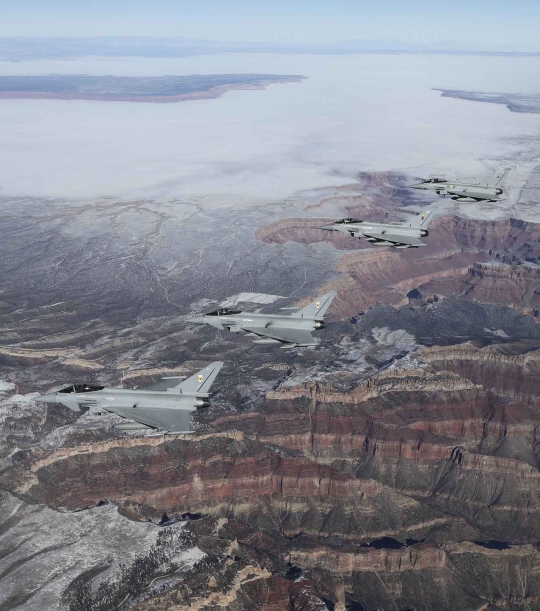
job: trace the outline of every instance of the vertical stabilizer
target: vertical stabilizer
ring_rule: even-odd
[[[309,318],[313,319],[318,318],[322,318],[330,306],[333,300],[337,294],[336,291],[331,291],[317,298],[316,300],[300,310],[291,314],[291,317],[304,318]]]
[[[199,396],[200,395],[207,395],[212,384],[223,366],[223,362],[215,362],[201,370],[180,384],[179,388],[183,395]]]
[[[495,187],[500,185],[504,180],[508,174],[510,172],[511,168],[505,168],[505,169],[498,173],[487,182],[487,185],[491,187]]]
[[[410,227],[426,227],[431,220],[433,212],[432,210],[428,210],[424,213],[422,213],[415,217],[409,224]]]

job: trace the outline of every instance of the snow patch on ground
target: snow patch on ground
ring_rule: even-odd
[[[150,522],[134,522],[120,515],[114,505],[104,505],[76,513],[61,513],[42,505],[29,505],[7,493],[0,493],[0,548],[12,551],[0,558],[0,608],[20,608],[26,611],[63,610],[67,607],[62,600],[64,592],[74,579],[88,571],[95,571],[98,581],[116,576],[120,570],[120,563],[130,565],[138,555],[146,555],[155,542],[162,527]],[[181,572],[191,567],[205,555],[199,548],[195,547],[175,553],[170,559],[180,566],[175,577],[181,577]],[[179,533],[185,529],[185,521],[165,527]]]
[[[386,367],[392,359],[401,358],[404,354],[415,351],[418,345],[414,336],[404,330],[396,330],[392,331],[386,327],[373,329],[372,334],[373,341],[363,338],[357,339],[345,336],[336,347],[337,351],[335,362],[321,369],[319,363],[309,367],[297,366],[293,375],[287,378],[279,387],[283,389],[311,382],[320,381],[338,385],[343,382],[347,384],[353,383],[377,373],[382,367]]]
[[[0,393],[3,393],[11,391],[16,389],[16,388],[15,384],[5,381],[0,380]]]
[[[207,555],[203,552],[198,546],[193,548],[189,549],[182,552],[172,559],[177,563],[180,564],[185,568],[191,568],[199,561]]]
[[[509,338],[509,336],[505,331],[501,329],[493,330],[486,328],[484,328],[484,332],[492,334],[498,337],[505,338]]]
[[[388,346],[392,346],[401,349],[407,349],[412,347],[416,347],[416,341],[414,336],[403,329],[391,331],[387,326],[382,328],[373,328],[372,335],[377,345]]]
[[[28,419],[41,421],[46,416],[46,406],[35,401],[39,393],[32,393],[24,395],[18,394],[7,395],[1,392],[0,397],[0,429],[4,437],[10,433],[24,436],[25,437],[33,438],[34,434],[29,424]],[[7,387],[8,383],[2,383]],[[13,389],[5,389],[8,392]],[[16,385],[12,385],[14,390]]]
[[[394,361],[388,368],[389,371],[403,371],[415,369],[422,369],[429,368],[429,366],[421,360],[416,352],[410,352],[403,357]]]

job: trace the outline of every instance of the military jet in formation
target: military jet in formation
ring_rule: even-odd
[[[321,226],[320,229],[348,233],[353,237],[363,238],[376,246],[393,246],[397,248],[416,248],[428,245],[419,238],[429,236],[427,228],[432,216],[432,210],[425,213],[417,216],[409,222],[376,223],[349,218],[345,218],[335,222]]]
[[[210,406],[209,389],[222,367],[223,362],[214,362],[186,380],[179,377],[164,377],[156,384],[140,389],[108,388],[103,386],[87,384],[73,384],[59,391],[39,396],[36,400],[52,404],[59,403],[74,411],[107,412],[117,414],[128,421],[113,426],[120,431],[158,429],[168,433],[191,432],[192,428],[190,414],[198,409]],[[242,293],[212,312],[187,319],[188,323],[205,324],[234,333],[242,332],[252,337],[255,344],[281,344],[285,347],[308,346],[317,345],[311,332],[325,328],[324,316],[336,295],[336,291],[330,291],[303,308],[281,308],[294,311],[289,314],[267,314],[255,312],[244,312],[234,308],[238,301],[251,301],[255,303],[270,303],[281,297],[262,294]],[[379,223],[346,218],[321,226],[323,230],[347,233],[354,237],[363,238],[374,245],[401,248],[419,248],[427,245],[420,239],[429,235],[427,228],[433,213],[429,210],[410,221]],[[500,186],[511,169],[507,168],[484,183],[463,183],[440,178],[433,178],[410,186],[415,189],[431,190],[460,202],[498,201],[503,190]]]
[[[86,410],[97,413],[108,412],[116,414],[130,421],[114,425],[115,429],[124,431],[148,429],[160,429],[167,433],[189,432],[193,430],[190,419],[190,414],[200,408],[204,408],[210,406],[209,391],[211,386],[222,367],[223,362],[214,362],[189,378],[177,377],[164,377],[156,384],[140,389],[108,388],[101,386],[86,384],[73,384],[57,392],[38,396],[36,401],[63,405],[76,412]]]
[[[288,315],[245,312],[230,308],[220,308],[210,313],[190,318],[185,322],[196,324],[207,324],[221,330],[227,330],[234,333],[244,332],[257,338],[252,341],[256,344],[282,344],[289,347],[317,345],[311,332],[317,330],[325,328],[324,316],[337,293],[333,290],[319,297],[309,305]],[[283,310],[296,310],[296,308],[283,308]]]
[[[470,202],[487,201],[491,202],[500,201],[499,195],[503,194],[503,190],[500,186],[509,172],[511,168],[506,168],[484,183],[465,183],[452,181],[442,178],[432,178],[416,184],[412,184],[410,188],[435,191],[438,195],[450,195],[453,200],[460,202]]]

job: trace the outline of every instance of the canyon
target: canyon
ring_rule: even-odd
[[[341,215],[397,220],[426,202],[405,191],[406,177],[393,173],[359,175],[357,184],[303,194],[274,210],[199,212],[192,222],[186,203],[168,207],[148,202],[52,202],[45,216],[36,202],[23,202],[26,218],[12,205],[3,207],[5,269],[0,296],[0,483],[4,512],[0,525],[0,582],[3,586],[26,565],[36,573],[23,596],[35,609],[53,590],[61,610],[138,609],[325,610],[511,610],[540,608],[539,413],[540,338],[539,303],[540,224],[517,219],[483,220],[442,213],[430,224],[427,248],[395,252],[317,230],[318,224]],[[195,433],[174,435],[123,433],[113,430],[114,415],[79,414],[35,402],[36,393],[75,378],[131,386],[150,384],[163,375],[186,375],[211,360],[226,361],[210,406],[193,414]],[[248,339],[185,325],[184,318],[241,290],[261,288],[248,268],[255,259],[266,290],[285,297],[279,305],[301,305],[331,287],[338,292],[316,350],[252,346]],[[21,544],[34,512],[55,530],[55,550],[41,538],[31,550]],[[107,522],[123,534],[81,561],[87,535]],[[152,218],[143,236],[122,231],[129,214]],[[48,577],[44,566],[62,554],[65,576]],[[201,249],[202,237],[222,223],[220,239]],[[7,610],[17,608],[21,594],[10,591],[0,602]],[[189,227],[177,261],[176,228],[183,223]],[[22,252],[20,235],[35,236],[33,252]],[[200,267],[210,271],[204,293],[198,282]],[[39,222],[49,230],[47,239],[39,239]],[[64,551],[72,545],[76,551],[70,564]],[[159,546],[159,531],[173,542]]]

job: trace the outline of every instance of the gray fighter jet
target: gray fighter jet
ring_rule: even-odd
[[[419,238],[429,236],[427,226],[431,219],[432,211],[428,211],[424,214],[419,215],[409,222],[376,223],[349,218],[345,218],[335,222],[321,226],[320,229],[348,233],[353,237],[364,238],[369,242],[377,246],[392,246],[398,248],[419,248],[427,245]]]
[[[107,388],[102,386],[87,384],[73,384],[57,392],[39,396],[36,400],[48,403],[61,403],[73,411],[110,412],[132,421],[115,425],[114,429],[123,430],[160,429],[168,433],[188,432],[193,430],[190,421],[190,413],[209,406],[209,389],[224,364],[221,362],[214,362],[186,380],[182,377],[164,377],[157,384],[141,389]]]
[[[316,344],[311,331],[325,328],[324,316],[337,293],[333,290],[323,295],[307,306],[288,315],[254,313],[228,308],[220,308],[213,312],[187,319],[187,323],[202,324],[208,324],[221,330],[225,329],[234,333],[244,332],[258,338],[252,341],[256,344],[283,344],[289,347],[302,346],[311,346]],[[295,310],[298,308],[282,308],[282,310]]]
[[[499,195],[503,194],[503,190],[500,186],[507,175],[510,171],[510,168],[506,168],[484,183],[463,183],[449,180],[442,178],[432,178],[410,186],[411,188],[418,189],[435,191],[438,195],[450,195],[453,200],[460,202],[468,202],[489,201],[491,202],[500,201]]]

